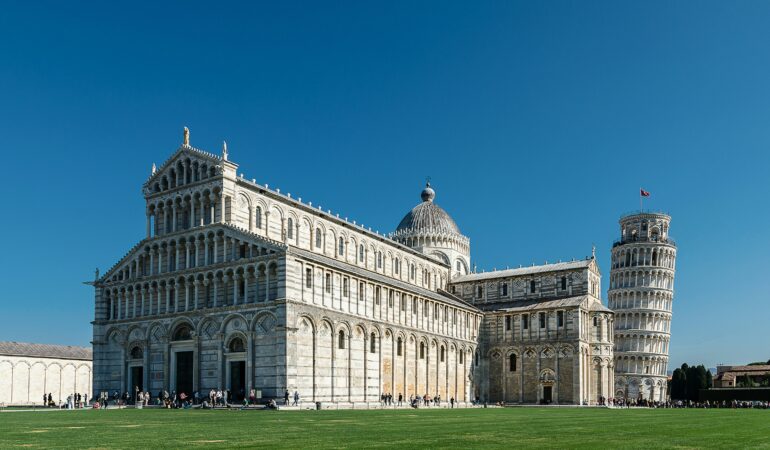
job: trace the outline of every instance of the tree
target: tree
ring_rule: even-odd
[[[713,386],[713,376],[709,369],[708,371],[707,369],[706,376],[706,387],[707,389],[711,389]]]
[[[672,399],[682,400],[686,399],[686,372],[680,368],[678,368],[673,371],[671,382],[670,395]]]

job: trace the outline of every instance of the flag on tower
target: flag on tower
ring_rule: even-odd
[[[648,197],[650,196],[650,192],[646,191],[645,190],[640,188],[640,196],[643,197]]]

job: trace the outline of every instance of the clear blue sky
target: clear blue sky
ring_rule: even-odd
[[[93,290],[80,282],[92,279],[94,268],[108,269],[144,236],[144,207],[140,188],[154,162],[161,163],[180,145],[183,125],[190,127],[193,146],[219,152],[223,138],[244,174],[383,231],[390,231],[416,202],[425,176],[431,175],[439,204],[449,211],[472,243],[472,257],[481,270],[587,256],[596,243],[606,296],[611,242],[619,236],[617,217],[638,207],[639,186],[653,192],[648,205],[673,215],[671,232],[679,244],[670,368],[683,363],[740,363],[770,358],[767,330],[770,313],[768,169],[770,165],[770,2],[513,2],[346,2],[198,3],[186,2],[17,2],[4,4],[0,19],[0,142],[6,186],[0,224],[3,239],[0,340],[89,345]]]

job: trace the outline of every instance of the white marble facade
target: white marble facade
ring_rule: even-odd
[[[483,338],[490,319],[500,314],[457,292],[457,286],[470,285],[470,243],[447,213],[434,202],[437,193],[428,185],[421,194],[421,202],[406,215],[394,232],[386,236],[294,196],[244,178],[225,150],[219,156],[190,147],[187,132],[184,143],[144,184],[147,223],[146,234],[117,264],[95,280],[94,365],[94,392],[143,389],[207,392],[211,388],[230,389],[235,398],[253,388],[264,397],[282,397],[285,390],[298,391],[303,399],[353,407],[378,403],[381,394],[428,395],[465,404],[471,400],[536,402],[538,397],[500,395],[485,378],[489,370],[475,362],[480,347],[489,358]],[[562,297],[581,298],[569,307],[571,336],[561,336],[556,349],[574,354],[609,356],[603,347],[597,351],[589,345],[610,342],[611,336],[591,338],[577,329],[599,314],[607,327],[612,315],[598,300],[599,270],[593,262],[591,267],[571,271],[586,277]],[[560,397],[562,403],[573,403],[602,391],[591,390],[590,361],[581,360],[559,374],[562,383],[579,387]],[[554,299],[543,290],[540,301]]]
[[[82,396],[89,395],[92,391],[92,372],[91,349],[79,347],[11,342],[0,342],[0,406],[41,406],[48,403],[43,401],[43,396],[50,394],[53,402],[58,406],[66,401],[68,396],[78,393]]]

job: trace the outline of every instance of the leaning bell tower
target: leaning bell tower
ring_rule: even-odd
[[[665,401],[667,394],[667,371],[677,246],[668,234],[671,218],[668,214],[649,212],[638,212],[620,217],[621,238],[612,244],[610,282],[608,294],[609,307],[615,312],[614,328],[615,346],[615,382],[614,397],[618,399]]]

